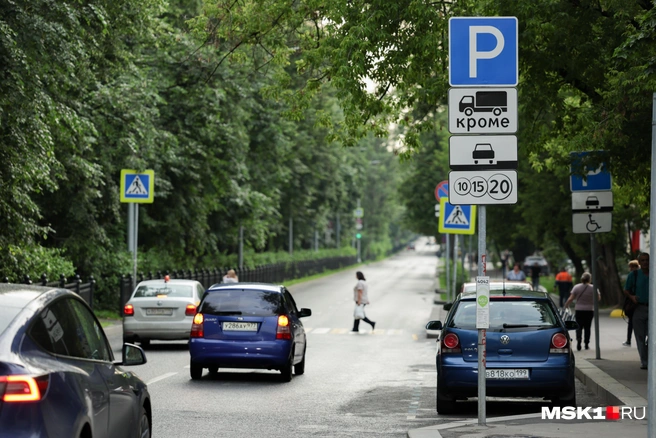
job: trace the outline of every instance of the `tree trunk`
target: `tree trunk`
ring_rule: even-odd
[[[601,305],[610,306],[620,306],[623,301],[623,294],[619,275],[617,270],[617,266],[612,245],[604,244],[597,244],[596,250],[597,258],[597,266],[596,274],[597,278],[593,280],[602,297]]]

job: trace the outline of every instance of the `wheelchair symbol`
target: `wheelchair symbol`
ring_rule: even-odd
[[[600,229],[602,227],[592,218],[592,214],[589,214],[589,220],[586,225],[586,229],[590,232],[593,233]]]

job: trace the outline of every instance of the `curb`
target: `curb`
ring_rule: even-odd
[[[648,401],[591,363],[587,359],[576,358],[575,375],[586,387],[589,390],[603,399],[609,405],[644,406],[648,406]]]

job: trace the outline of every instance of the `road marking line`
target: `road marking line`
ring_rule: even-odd
[[[175,372],[170,372],[160,376],[150,380],[151,381],[146,382],[147,385],[150,385],[157,382],[173,376],[179,373]]]
[[[331,328],[316,328],[318,329],[314,329],[312,333],[315,334],[325,334],[330,332]]]
[[[412,337],[415,342],[416,340],[417,342],[418,338],[417,334],[413,334]]]
[[[345,328],[335,328],[330,331],[331,334],[343,334],[347,333],[349,329]]]

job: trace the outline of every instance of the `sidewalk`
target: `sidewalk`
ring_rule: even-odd
[[[596,394],[610,406],[623,405],[633,407],[648,406],[648,370],[641,370],[634,336],[631,348],[621,345],[626,339],[627,323],[621,318],[610,317],[609,312],[601,310],[599,317],[600,359],[596,359],[596,349],[594,327],[594,321],[590,350],[576,351],[576,376],[592,393]],[[408,431],[408,438],[442,438],[517,437],[536,437],[551,438],[579,436],[584,437],[600,437],[621,436],[622,438],[647,437],[648,429],[648,420],[624,420],[620,421],[590,420],[584,421],[542,420],[540,413],[486,419],[487,426],[478,426],[478,419],[451,421],[446,416],[441,424]],[[430,319],[443,317],[442,305],[436,305]]]

